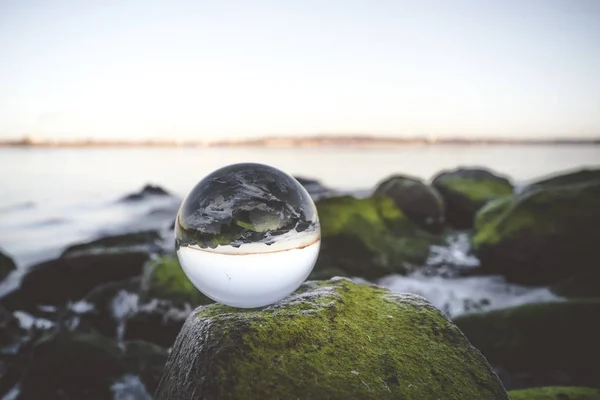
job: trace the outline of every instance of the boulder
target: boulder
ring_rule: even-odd
[[[600,326],[597,322],[597,318],[600,313],[600,299],[531,304],[484,313],[459,316],[454,321],[475,347],[483,353],[491,364],[499,370],[504,383],[508,387],[519,388],[560,385],[595,386],[600,382],[600,366],[597,359],[600,354]]]
[[[311,279],[320,274],[326,269],[331,271],[342,270],[346,275],[374,279],[393,273],[406,273],[416,266],[422,265],[427,259],[430,245],[441,242],[440,238],[421,230],[407,218],[403,212],[395,205],[392,199],[386,196],[374,196],[362,199],[345,196],[323,199],[316,203],[320,219],[322,242],[320,255]]]
[[[133,251],[140,251],[151,252],[160,250],[159,244],[161,237],[158,231],[147,230],[146,231],[134,232],[104,237],[88,242],[76,244],[69,247],[62,253],[62,257],[75,256],[81,254],[114,252]]]
[[[487,203],[493,200],[509,195],[513,194],[513,186],[509,180],[490,171],[483,169],[467,169],[461,168],[450,171],[445,171],[437,175],[433,180],[432,184],[440,193],[444,200],[446,207],[446,219],[451,225],[457,229],[467,229],[472,228],[476,212]]]
[[[432,233],[439,234],[443,230],[445,219],[444,203],[442,197],[436,189],[426,184],[420,179],[402,175],[394,175],[379,183],[374,192],[375,195],[385,195],[391,197],[398,208],[413,222],[419,227]]]
[[[322,198],[335,196],[337,192],[332,189],[328,188],[321,184],[318,180],[301,177],[294,177],[308,192],[313,200],[317,200]]]
[[[156,196],[171,196],[171,194],[167,191],[161,187],[156,185],[146,184],[141,190],[141,191],[124,196],[121,200],[123,202],[131,202],[143,200],[149,198]]]
[[[551,287],[551,290],[558,295],[568,298],[600,298],[600,269],[596,268],[592,268],[591,270],[577,274]]]
[[[140,290],[140,298],[142,302],[147,302],[154,298],[168,300],[176,306],[180,306],[187,303],[193,307],[200,305],[209,304],[214,302],[204,295],[192,284],[183,271],[176,256],[173,254],[163,256],[154,260],[145,267]]]
[[[600,389],[577,387],[541,387],[539,388],[535,388],[519,390],[516,390],[508,392],[511,400],[600,400]]]
[[[0,281],[1,281],[11,272],[16,269],[16,266],[14,262],[11,257],[10,257],[1,251],[0,252]]]
[[[552,284],[568,278],[572,275],[592,269],[596,269],[595,250],[600,222],[600,180],[571,185],[542,187],[494,201],[481,209],[477,215],[473,240],[473,249],[481,261],[482,268],[489,273],[501,274],[511,281],[524,284]]]
[[[552,187],[555,186],[560,186],[587,183],[593,181],[600,181],[600,169],[583,169],[567,173],[555,175],[532,183],[525,188],[527,190]]]
[[[21,383],[21,394],[19,399],[106,399],[113,399],[111,387],[126,374],[139,375],[147,388],[152,389],[156,386],[157,380],[166,359],[166,350],[153,345],[139,342],[125,343],[122,349],[116,342],[94,333],[71,332],[64,330],[47,333],[35,343],[32,349],[24,378]]]
[[[216,304],[201,307],[194,311],[187,320],[171,352],[157,391],[157,399],[238,399],[387,399],[508,399],[501,383],[484,358],[452,323],[422,297],[406,294],[395,294],[377,286],[356,284],[344,278],[335,278],[329,281],[314,281],[303,284],[298,291],[276,304],[260,309],[238,309]]]

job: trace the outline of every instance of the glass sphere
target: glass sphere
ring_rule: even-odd
[[[254,163],[243,163],[228,166],[217,170],[200,181],[187,196],[180,207],[175,224],[175,234],[177,254],[183,270],[192,283],[205,295],[218,302],[235,307],[246,308],[262,307],[274,303],[295,291],[311,272],[317,259],[320,246],[320,227],[316,208],[307,191],[291,176],[273,167]]]

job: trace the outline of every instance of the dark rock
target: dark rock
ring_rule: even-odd
[[[600,389],[577,387],[541,387],[529,389],[517,390],[507,392],[512,400],[600,400]]]
[[[134,341],[126,342],[123,357],[123,361],[124,365],[127,370],[139,375],[147,390],[151,393],[155,392],[164,369],[168,354],[166,350],[154,344],[138,340]]]
[[[159,244],[161,237],[157,231],[150,230],[138,232],[126,233],[118,235],[103,237],[89,242],[76,244],[68,247],[63,253],[61,257],[66,257],[83,253],[97,253],[130,251],[134,251],[132,250],[151,252],[159,250]]]
[[[430,245],[439,243],[442,239],[419,229],[397,208],[392,199],[386,196],[377,196],[361,199],[345,196],[323,199],[316,203],[320,219],[322,243],[320,255],[312,277],[318,276],[323,277],[322,272],[326,269],[333,271],[337,269],[342,270],[346,275],[373,279],[394,273],[406,273],[416,266],[423,265],[427,259]]]
[[[510,181],[506,178],[484,169],[467,169],[462,168],[451,171],[445,171],[437,175],[433,180],[432,184],[440,193],[445,201],[446,209],[446,219],[455,229],[468,229],[472,227],[475,215],[478,210],[490,201],[509,195],[513,194],[513,187]]]
[[[505,376],[503,381],[507,387],[514,388],[561,385],[596,386],[600,380],[600,366],[597,361],[600,350],[600,326],[597,322],[597,317],[600,313],[600,300],[575,300],[563,302],[532,304],[480,314],[474,314],[457,317],[454,321],[474,346],[482,352],[493,366],[503,371]]]
[[[508,399],[501,383],[479,351],[472,347],[459,330],[427,301],[417,296],[391,293],[379,287],[355,284],[345,279],[337,278],[329,281],[305,283],[296,293],[273,305],[262,309],[238,309],[216,304],[200,307],[188,318],[172,350],[157,392],[157,399],[251,399],[382,399],[387,398],[442,399]]]
[[[600,298],[600,270],[597,268],[592,268],[588,271],[577,274],[553,286],[551,290],[558,295],[568,298]]]
[[[153,343],[163,347],[171,347],[173,344],[183,325],[185,320],[192,311],[189,306],[177,307],[168,301],[162,300],[155,300],[150,303],[143,305],[133,314],[126,319],[125,324],[124,338],[127,340],[142,340]]]
[[[526,187],[526,190],[545,188],[568,185],[586,183],[594,181],[600,181],[600,169],[583,169],[569,173],[556,175],[532,183]]]
[[[1,251],[0,252],[0,281],[1,281],[11,272],[16,269],[16,266],[14,262],[11,257],[10,257]]]
[[[478,212],[473,240],[473,249],[481,261],[482,268],[489,273],[501,274],[511,281],[524,284],[554,284],[566,279],[573,275],[597,269],[596,254],[598,231],[600,224],[600,180],[571,185],[542,187],[492,202]]]
[[[442,232],[445,220],[444,202],[438,191],[434,188],[425,184],[419,179],[402,175],[394,175],[381,182],[374,191],[374,195],[386,195],[392,198],[397,207],[401,209],[409,219],[421,228],[432,233],[438,234]]]
[[[147,184],[148,185],[144,186],[140,192],[133,193],[126,196],[121,199],[121,201],[127,202],[143,200],[144,199],[155,196],[172,196],[169,192],[159,186]]]
[[[313,200],[317,200],[328,197],[332,197],[337,195],[337,191],[326,187],[319,182],[318,180],[300,177],[294,177],[308,192]]]
[[[150,257],[146,252],[131,251],[133,252],[82,253],[45,262],[31,267],[23,277],[19,289],[2,299],[5,306],[10,309],[33,310],[37,304],[59,305],[69,300],[80,299],[97,286],[104,283],[123,280],[140,275],[144,265]]]

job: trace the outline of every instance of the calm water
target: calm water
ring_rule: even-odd
[[[178,200],[166,199],[134,205],[115,204],[115,200],[127,193],[139,190],[146,183],[158,184],[180,196],[184,196],[202,177],[218,167],[237,162],[260,162],[272,165],[292,174],[320,179],[325,185],[342,190],[369,190],[380,180],[393,173],[403,173],[429,179],[441,170],[461,166],[484,166],[505,174],[520,183],[559,171],[600,164],[600,146],[447,146],[415,146],[376,148],[331,147],[291,149],[235,148],[169,148],[107,149],[0,149],[0,246],[15,256],[19,264],[28,264],[53,255],[69,243],[120,230],[150,228],[172,217],[169,212],[177,207]],[[163,209],[168,213],[161,219],[144,217],[150,212]]]

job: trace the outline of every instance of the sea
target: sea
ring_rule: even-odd
[[[0,148],[0,248],[13,257],[22,271],[34,264],[56,256],[68,245],[107,235],[144,229],[166,229],[174,218],[181,199],[205,176],[219,167],[238,162],[257,162],[274,166],[295,176],[319,180],[325,186],[347,194],[368,195],[379,182],[392,174],[405,174],[429,180],[441,171],[461,167],[483,167],[510,177],[518,186],[557,173],[584,168],[600,167],[600,145],[464,145],[430,144],[386,147],[328,147],[272,148],[250,147],[130,148]],[[396,291],[408,291],[424,295],[450,315],[457,315],[478,307],[488,309],[534,301],[559,300],[545,288],[524,288],[507,284],[499,277],[451,278],[416,274],[408,277],[392,276],[377,282]],[[468,237],[457,235],[445,247],[432,250],[431,259],[441,258],[447,262],[476,266],[478,262],[469,252]],[[123,196],[139,191],[146,184],[158,185],[176,196],[172,197],[158,197],[139,202],[119,202]]]

